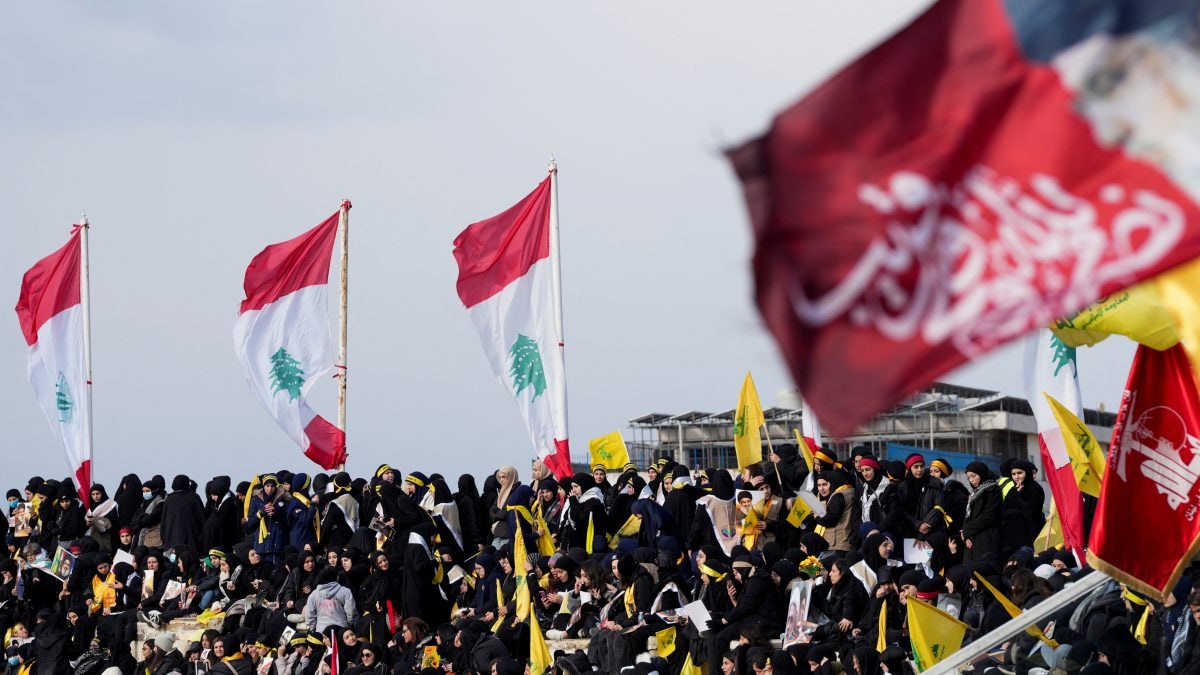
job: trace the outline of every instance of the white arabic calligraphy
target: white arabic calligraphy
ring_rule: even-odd
[[[811,299],[797,280],[790,292],[799,319],[813,328],[825,325],[844,315],[858,327],[870,326],[895,342],[919,337],[931,345],[950,339],[954,347],[970,357],[1097,299],[1106,283],[1138,279],[1138,273],[1158,263],[1182,237],[1186,221],[1181,206],[1148,190],[1127,191],[1116,184],[1099,189],[1100,203],[1119,208],[1108,227],[1099,222],[1096,205],[1067,191],[1051,176],[1036,174],[1025,184],[979,165],[967,172],[959,185],[938,185],[916,172],[895,172],[883,187],[866,183],[859,188],[858,198],[887,220],[883,234],[875,237],[840,284]],[[991,240],[980,233],[995,231]]]
[[[1124,430],[1116,453],[1114,469],[1122,481],[1126,480],[1127,462],[1130,454],[1136,452],[1143,456],[1140,466],[1141,474],[1154,483],[1159,493],[1165,495],[1167,502],[1174,511],[1182,505],[1188,504],[1200,481],[1200,440],[1188,433],[1182,417],[1174,410],[1165,406],[1157,406],[1142,412],[1137,421]],[[1137,396],[1131,393],[1127,410],[1132,410]],[[1195,514],[1194,509],[1188,516],[1189,521]]]

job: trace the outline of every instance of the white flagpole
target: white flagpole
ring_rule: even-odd
[[[93,455],[92,357],[91,336],[90,307],[89,223],[86,213],[82,213],[79,225],[80,229],[80,294],[82,318],[86,394],[86,431],[85,435],[86,449],[84,460],[90,463],[89,480],[94,483],[91,477],[95,475],[95,467]],[[90,485],[79,485],[79,493],[87,496],[84,501],[90,504]],[[76,467],[71,467],[74,472]]]
[[[340,207],[339,219],[340,245],[340,290],[339,313],[339,340],[338,363],[339,372],[338,387],[338,428],[345,432],[346,428],[347,365],[348,269],[348,233],[350,200],[343,198]],[[337,467],[340,472],[345,470],[345,461]]]
[[[559,240],[559,224],[557,164],[552,155],[548,168],[551,181],[550,238],[549,242],[553,284],[553,299],[555,326],[559,352],[563,365],[563,382],[561,390],[561,399],[556,407],[557,425],[563,429],[564,438],[569,438],[567,431],[567,401],[565,375],[565,348],[563,322],[561,282],[561,266]]]

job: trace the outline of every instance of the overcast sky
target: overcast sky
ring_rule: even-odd
[[[352,200],[348,443],[351,472],[361,476],[385,460],[403,470],[484,473],[509,462],[526,474],[532,453],[513,400],[492,378],[473,328],[456,295],[451,239],[468,224],[510,207],[542,180],[551,153],[559,162],[565,323],[571,436],[576,458],[586,456],[586,441],[650,412],[732,409],[746,369],[752,370],[765,406],[791,383],[751,301],[749,230],[738,185],[719,150],[764,130],[773,114],[919,12],[926,0],[879,0],[849,3],[715,2],[594,3],[63,2],[13,4],[0,28],[5,63],[0,120],[0,194],[5,205],[0,283],[14,306],[24,270],[62,244],[82,209],[91,219],[96,476],[112,490],[123,473],[187,473],[201,482],[219,472],[243,479],[253,470],[314,469],[251,396],[233,353],[231,336],[245,265],[265,245],[295,236],[333,213],[343,195]],[[0,338],[0,406],[5,412],[5,478],[14,486],[33,474],[64,476],[68,469],[26,382],[26,348],[12,311]],[[1113,344],[1080,356],[1086,404],[1116,408],[1133,348],[1112,338]],[[947,380],[1022,396],[1020,351],[1010,347]],[[335,419],[333,382],[319,386],[313,407]]]

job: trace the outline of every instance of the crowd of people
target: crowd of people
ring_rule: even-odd
[[[776,446],[768,460],[740,470],[693,469],[670,460],[556,478],[537,460],[525,482],[514,467],[502,467],[478,486],[473,475],[460,475],[453,490],[442,474],[402,473],[385,463],[367,478],[276,471],[239,483],[218,475],[200,488],[190,477],[124,476],[112,495],[98,483],[82,499],[71,481],[34,479],[8,493],[8,555],[0,564],[0,631],[5,632],[6,675],[44,674],[394,673],[517,674],[530,670],[531,621],[551,640],[586,639],[587,648],[553,653],[553,673],[898,674],[914,672],[906,604],[915,599],[938,607],[967,624],[967,643],[1007,621],[1008,613],[987,585],[1028,609],[1091,571],[1065,549],[1038,545],[1048,504],[1031,462],[1004,460],[997,476],[980,460],[956,470],[946,460],[911,454],[903,461],[884,461],[860,446],[843,462],[819,447],[811,468],[794,446]],[[995,648],[975,670],[1011,673],[1200,673],[1200,596],[1186,576],[1164,603],[1110,583],[1042,624],[1057,649],[1027,635]],[[812,594],[798,631],[783,642],[792,590],[802,583]],[[212,628],[188,637],[171,633],[173,620],[194,615]],[[526,620],[516,603],[524,582],[534,607]],[[139,621],[159,630],[155,639],[136,645]],[[709,618],[704,626],[685,608],[698,602]],[[924,554],[905,563],[904,542]]]

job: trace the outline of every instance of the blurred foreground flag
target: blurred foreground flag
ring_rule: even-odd
[[[267,246],[251,260],[244,277],[245,295],[234,330],[234,345],[252,393],[309,458],[327,471],[345,463],[345,432],[314,412],[304,399],[316,382],[333,368],[335,359],[329,328],[326,291],[333,249],[341,212],[334,214],[312,229],[288,241]]]
[[[1200,45],[1191,39],[1197,2],[1164,1],[1081,3],[1064,0],[942,0],[893,37],[850,65],[777,117],[766,134],[729,152],[743,187],[757,243],[753,264],[758,308],[779,344],[803,396],[833,436],[844,437],[860,424],[948,371],[1022,334],[1200,254],[1200,211],[1190,195],[1200,193],[1200,145],[1182,141],[1200,134]]]
[[[1171,591],[1200,544],[1200,445],[1200,400],[1192,368],[1181,344],[1161,352],[1139,345],[1117,416],[1099,501],[1094,518],[1087,560],[1093,566],[1136,589],[1160,599]]]
[[[571,474],[567,425],[565,366],[562,340],[556,325],[556,291],[552,253],[552,174],[517,204],[498,215],[470,225],[455,238],[453,253],[459,268],[457,291],[475,326],[497,381],[516,399],[537,455],[559,479]]]

